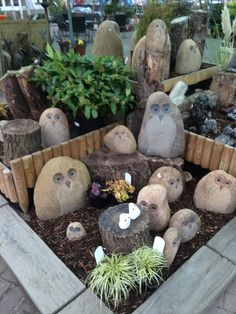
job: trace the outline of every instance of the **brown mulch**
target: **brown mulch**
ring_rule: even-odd
[[[98,226],[98,219],[103,210],[92,207],[72,213],[59,218],[48,221],[39,221],[32,210],[31,219],[28,223],[32,228],[54,252],[71,270],[83,283],[91,270],[96,266],[93,254],[97,246],[102,245],[102,242]],[[195,177],[192,181],[186,184],[186,188],[180,199],[174,203],[169,205],[173,214],[180,209],[187,208],[194,210],[201,217],[201,230],[194,239],[181,245],[174,261],[169,271],[169,276],[192,256],[199,248],[208,242],[210,238],[214,236],[221,228],[235,216],[235,213],[229,215],[225,215],[199,210],[193,205],[193,195],[197,180]],[[70,242],[66,237],[66,230],[69,223],[77,220],[83,224],[88,234],[86,238],[77,242]],[[118,309],[117,313],[127,314],[133,311],[153,293],[156,289],[148,289],[146,295],[141,296],[134,294],[125,302],[123,306]],[[199,174],[197,169],[196,173]]]

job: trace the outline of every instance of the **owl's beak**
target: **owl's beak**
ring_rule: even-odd
[[[220,192],[224,187],[224,185],[220,185]]]
[[[160,121],[163,119],[164,115],[160,114],[162,115],[159,115]]]
[[[72,182],[68,180],[67,179],[65,183],[68,188],[70,188],[71,183]]]
[[[55,126],[55,121],[52,121],[52,125]]]

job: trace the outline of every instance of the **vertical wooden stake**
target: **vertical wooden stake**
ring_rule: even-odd
[[[23,166],[26,180],[27,187],[30,188],[34,188],[36,181],[36,174],[34,166],[34,164],[33,160],[32,155],[30,155],[22,157]]]
[[[221,159],[219,166],[219,169],[223,170],[227,172],[228,172],[232,158],[234,150],[234,148],[228,145],[225,145],[223,151]]]
[[[194,152],[196,145],[197,138],[197,134],[190,132],[189,131],[188,142],[186,146],[186,148],[185,157],[186,161],[192,162],[193,160]]]
[[[212,155],[212,151],[214,146],[214,140],[207,138],[206,138],[203,150],[203,152],[201,160],[201,167],[204,168],[208,169],[209,167]]]
[[[26,181],[24,173],[24,170],[22,160],[19,158],[10,162],[11,167],[15,185],[16,190],[18,199],[19,200],[19,204],[24,213],[27,213],[29,205],[29,198]]]
[[[70,144],[71,156],[71,157],[77,160],[79,160],[79,145],[78,138],[76,138],[69,141]]]
[[[44,160],[42,151],[38,151],[40,152],[33,153],[32,155],[35,169],[36,177],[37,179],[44,165]]]
[[[228,172],[230,172],[228,173],[234,176],[236,176],[236,149],[234,149],[232,157],[229,168]]]
[[[4,168],[6,169],[3,169],[3,175],[5,180],[6,186],[8,192],[9,198],[12,203],[17,203],[18,201],[18,199],[14,183],[12,173],[8,168]]]
[[[61,146],[63,156],[71,157],[70,143],[69,142],[65,142],[60,144]]]
[[[99,149],[100,149],[102,145],[101,142],[101,138],[99,130],[95,130],[93,133],[94,151],[95,149],[95,151]]]
[[[224,144],[217,142],[215,142],[212,152],[212,157],[210,163],[209,168],[211,171],[219,169],[220,161],[221,161],[222,153],[224,148]]]
[[[80,159],[85,157],[86,155],[87,157],[87,152],[86,141],[85,136],[81,136],[78,138],[79,148],[79,153]]]
[[[52,150],[49,146],[49,148],[43,149],[42,151],[44,162],[44,164],[48,163],[46,162],[53,158]]]
[[[201,163],[202,156],[205,142],[206,138],[204,136],[198,135],[197,137],[196,146],[194,151],[193,162],[196,165],[200,165]]]
[[[60,144],[56,145],[55,145],[51,147],[52,151],[53,157],[57,157],[62,156],[62,150]]]
[[[87,150],[87,154],[89,154],[93,152],[94,150],[94,139],[93,132],[89,132],[91,133],[85,134],[85,135]]]

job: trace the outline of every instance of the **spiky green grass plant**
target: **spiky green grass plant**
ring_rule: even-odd
[[[148,286],[159,286],[162,281],[164,281],[162,273],[163,268],[167,268],[167,263],[163,255],[162,255],[155,250],[147,246],[143,246],[138,249],[129,255],[130,262],[133,266],[133,270],[135,274],[135,282],[138,286],[140,295],[144,287],[145,291]]]
[[[99,296],[101,300],[108,304],[112,303],[115,309],[119,305],[125,300],[129,297],[130,290],[135,287],[134,282],[135,282],[134,278],[133,265],[131,264],[129,259],[122,255],[118,254],[113,254],[110,256],[106,256],[102,261],[90,274],[87,279],[89,287]]]

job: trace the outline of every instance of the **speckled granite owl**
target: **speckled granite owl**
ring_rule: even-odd
[[[148,156],[159,156],[163,158],[174,158],[183,155],[185,147],[185,137],[183,121],[180,112],[168,96],[163,92],[155,92],[148,97],[146,107],[138,140],[138,150],[142,153]]]

